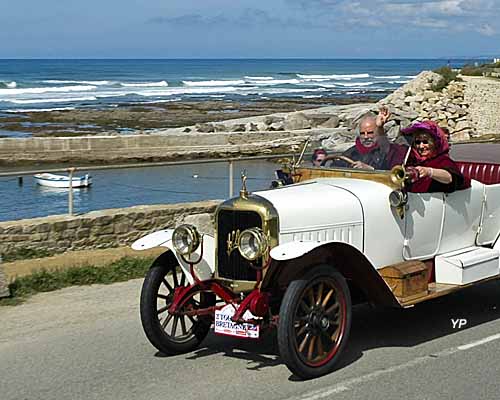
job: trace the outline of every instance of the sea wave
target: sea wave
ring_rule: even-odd
[[[303,81],[296,79],[273,79],[271,80],[266,80],[250,82],[252,84],[254,84],[260,86],[280,85],[289,84],[299,84]]]
[[[185,86],[192,87],[208,87],[217,86],[238,85],[242,85],[246,83],[245,80],[209,80],[207,81],[182,81],[182,82]]]
[[[4,111],[10,113],[29,112],[41,112],[60,111],[71,110],[75,110],[75,107],[53,107],[55,108],[50,108],[30,109],[8,109]]]
[[[114,84],[114,81],[104,80],[44,80],[41,82],[51,84],[70,84],[89,85],[93,85],[97,86],[108,85]]]
[[[315,81],[313,80],[348,80],[365,78],[369,78],[371,76],[367,73],[360,73],[358,74],[341,74],[319,75],[313,75],[297,74],[298,77],[303,79]]]
[[[388,81],[389,84],[405,84],[411,81],[412,80],[398,80],[394,81]]]
[[[399,75],[390,75],[388,76],[373,76],[374,78],[379,79],[398,79],[402,77]]]
[[[4,87],[7,88],[12,89],[17,87],[17,82],[13,81],[0,81],[0,87]]]
[[[78,85],[76,86],[49,87],[26,88],[4,89],[0,89],[0,95],[6,95],[29,94],[39,94],[51,92],[67,92],[88,91],[95,90],[97,86],[89,85]]]
[[[156,82],[147,82],[139,83],[141,82],[135,83],[120,83],[120,86],[125,87],[165,87],[169,86],[167,81],[163,80],[164,81]]]
[[[265,76],[245,76],[244,78],[248,80],[270,80],[274,79],[273,77]]]
[[[344,87],[348,87],[350,88],[370,86],[375,84],[375,82],[370,81],[368,82],[358,82],[344,83],[336,82],[338,83],[324,84],[319,85],[326,88],[334,88],[339,86]]]
[[[81,101],[94,101],[98,99],[94,96],[88,96],[86,97],[77,97],[59,98],[37,99],[25,99],[21,100],[19,99],[5,100],[11,103],[18,104],[25,104],[48,103],[72,102]]]

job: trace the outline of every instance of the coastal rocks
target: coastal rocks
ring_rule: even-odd
[[[0,259],[0,298],[4,297],[8,297],[10,295],[10,291],[9,291],[7,279],[3,271],[1,263],[2,263],[1,258]]]
[[[469,116],[469,103],[464,97],[466,83],[462,81],[453,81],[442,89],[438,90],[442,83],[443,77],[435,72],[425,71],[378,103],[389,107],[392,114],[391,119],[395,124],[390,126],[386,124],[385,129],[388,136],[392,138],[398,135],[400,129],[404,128],[417,121],[432,120],[436,122],[450,133],[450,139],[454,141],[463,140],[477,134]]]
[[[310,129],[312,126],[311,121],[304,113],[299,112],[295,113],[291,113],[285,118],[284,125],[284,130],[293,130]]]

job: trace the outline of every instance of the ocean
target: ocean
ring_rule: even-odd
[[[423,70],[433,69],[448,64],[456,68],[464,64],[464,60],[420,59],[374,59],[231,59],[89,60],[5,60],[0,60],[0,113],[16,113],[32,111],[61,110],[80,108],[103,108],[129,104],[215,99],[234,100],[272,99],[277,97],[318,98],[341,96],[383,95],[406,83]]]
[[[27,112],[84,108],[98,109],[130,104],[163,102],[212,100],[239,101],[288,97],[297,98],[319,98],[375,95],[382,97],[410,80],[423,70],[431,70],[447,64],[455,68],[463,65],[465,60],[420,59],[382,60],[356,59],[347,60],[267,59],[163,60],[0,60],[0,117]],[[75,212],[81,213],[93,210],[122,207],[143,204],[160,204],[213,199],[225,199],[228,195],[228,171],[226,163],[206,165],[97,171],[89,170],[94,180],[92,188],[75,190]],[[38,217],[67,212],[67,191],[40,187],[30,177],[26,177],[22,186],[18,185],[16,177],[0,178],[0,221]],[[250,189],[267,188],[273,176],[275,164],[261,161],[242,163],[235,166],[235,177],[243,167],[248,170]],[[16,132],[1,131],[2,136],[16,136]],[[239,189],[238,177],[234,188]]]

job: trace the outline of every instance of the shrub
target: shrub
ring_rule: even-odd
[[[447,86],[452,81],[457,79],[458,72],[454,71],[449,67],[448,66],[444,66],[432,71],[442,76],[443,79],[442,79],[437,83],[432,86],[432,90],[436,91],[440,91]]]

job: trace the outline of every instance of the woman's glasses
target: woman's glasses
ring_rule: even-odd
[[[429,140],[425,139],[422,140],[416,139],[415,138],[414,143],[415,145],[424,144],[424,145],[428,145],[430,142]]]

